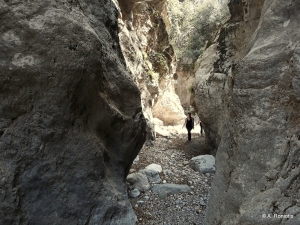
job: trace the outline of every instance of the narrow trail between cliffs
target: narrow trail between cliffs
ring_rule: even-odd
[[[197,127],[193,132],[191,141],[187,141],[187,134],[182,133],[174,135],[166,136],[157,135],[156,141],[151,142],[147,142],[141,150],[137,158],[131,168],[130,174],[136,173],[144,169],[151,164],[157,164],[161,166],[162,170],[159,174],[160,182],[150,183],[150,190],[140,190],[138,197],[131,197],[130,201],[137,216],[137,224],[154,225],[186,225],[190,224],[203,225],[206,207],[209,197],[209,193],[214,173],[202,173],[194,171],[189,164],[191,158],[201,155],[209,154],[205,147],[205,140],[204,136],[197,133]],[[152,189],[157,185],[163,184],[173,184],[188,185],[190,191],[175,194],[167,192],[168,197],[161,197]],[[129,195],[134,188],[128,184],[128,189]]]

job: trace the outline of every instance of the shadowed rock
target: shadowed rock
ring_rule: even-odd
[[[145,120],[142,114],[140,93],[126,68],[119,44],[117,29],[117,19],[118,13],[112,1],[59,1],[1,1],[0,68],[0,178],[1,182],[0,205],[0,224],[30,224],[35,225],[46,224],[135,224],[136,217],[127,199],[127,193],[124,181],[132,162],[145,140]]]
[[[192,169],[201,173],[214,173],[215,171],[215,160],[214,156],[210,155],[202,155],[200,156],[194,157],[190,160],[189,164]]]
[[[150,185],[149,183],[146,175],[142,173],[132,173],[127,176],[126,181],[134,188],[141,190],[146,190],[150,189]]]
[[[152,190],[160,196],[158,197],[164,198],[170,195],[181,193],[190,192],[193,190],[187,185],[171,184],[158,184],[153,187]]]
[[[276,0],[256,0],[252,1],[232,0],[229,5],[232,16],[230,21],[223,27],[216,43],[210,47],[209,52],[216,58],[211,61],[212,65],[210,69],[203,64],[196,75],[199,82],[195,97],[200,117],[203,121],[206,134],[216,150],[216,173],[212,186],[206,216],[206,224],[217,224],[221,225],[236,224],[262,224],[266,225],[281,224],[300,224],[300,218],[299,214],[300,208],[299,200],[300,155],[300,119],[299,115],[300,107],[300,52],[299,41],[300,1]],[[276,218],[275,215],[282,215],[292,214],[293,218]],[[272,218],[263,218],[269,214]],[[212,48],[217,48],[214,55]],[[203,59],[208,59],[204,52]]]
[[[155,170],[151,169],[143,169],[138,172],[145,174],[147,177],[150,183],[160,183],[162,181],[159,175],[159,172]]]

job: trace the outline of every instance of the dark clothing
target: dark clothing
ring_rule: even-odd
[[[186,128],[189,129],[193,129],[193,121],[192,117],[189,121],[187,118],[186,123]]]
[[[191,140],[191,129],[188,129],[188,140]]]
[[[200,126],[201,130],[200,133],[203,134],[203,131],[202,122],[200,122]]]
[[[188,131],[188,140],[191,140],[191,131],[194,127],[194,120],[191,116],[190,120],[186,119],[186,127]]]

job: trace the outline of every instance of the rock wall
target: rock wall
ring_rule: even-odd
[[[247,52],[251,43],[251,38],[259,23],[260,15],[262,8],[263,0],[251,1],[230,1],[228,6],[231,14],[231,18],[218,33],[217,37],[197,61],[198,69],[196,69],[195,78],[193,85],[193,91],[191,98],[191,104],[195,107],[199,117],[202,121],[206,136],[208,148],[210,149],[211,153],[215,155],[223,134],[225,126],[228,122],[229,116],[229,108],[231,104],[231,97],[234,84],[234,80],[235,74],[232,73],[238,62]]]
[[[211,194],[206,215],[206,224],[271,224],[282,224],[295,225],[300,223],[300,204],[299,200],[300,176],[300,119],[299,115],[300,107],[300,48],[298,26],[300,19],[300,1],[284,0],[247,1],[231,0],[229,6],[232,17],[226,26],[221,30],[219,38],[208,50],[202,62],[198,71],[208,78],[201,78],[199,72],[197,78],[195,100],[196,105],[202,104],[207,111],[198,108],[199,115],[205,122],[205,130],[210,132],[209,137],[218,149],[216,156],[216,174],[212,185]],[[208,99],[216,101],[215,111],[209,117],[204,113],[209,113],[213,108]],[[277,218],[283,215],[290,218]]]
[[[0,1],[0,22],[1,26],[0,59],[0,224],[67,224],[135,224],[136,217],[128,201],[124,180],[134,159],[146,138],[146,123],[142,113],[140,93],[127,68],[120,48],[117,30],[118,11],[112,1],[91,1],[87,0],[75,1],[48,1]]]
[[[167,125],[175,123],[185,117],[178,97],[175,93],[173,75],[176,69],[176,57],[172,47],[169,42],[168,32],[169,22],[167,15],[166,0],[163,1],[153,0],[145,2],[137,1],[120,0],[119,29],[119,35],[121,43],[122,51],[126,60],[128,67],[132,73],[141,92],[143,112],[147,120],[148,128],[148,138],[153,139],[155,136],[152,120],[153,116],[162,120]],[[167,105],[165,99],[167,99]]]
[[[189,107],[191,103],[191,96],[194,92],[193,85],[195,77],[194,64],[193,60],[191,59],[183,59],[178,62],[176,73],[174,76],[175,81],[176,79],[175,86],[175,91],[179,98],[182,106],[185,108]]]

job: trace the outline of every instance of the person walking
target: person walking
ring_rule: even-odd
[[[203,126],[201,120],[199,118],[200,129],[200,133],[202,136],[203,132]]]
[[[194,119],[191,115],[191,113],[188,113],[187,118],[186,117],[185,122],[182,128],[183,128],[185,125],[188,132],[188,139],[190,142],[191,138],[191,130],[194,129]]]

